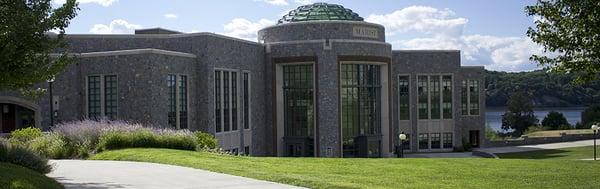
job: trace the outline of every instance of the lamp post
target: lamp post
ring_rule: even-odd
[[[594,141],[594,160],[596,160],[596,136],[599,128],[598,125],[595,124],[591,126],[592,131],[593,129]]]
[[[51,78],[47,80],[48,84],[49,99],[50,109],[50,126],[51,128],[54,124],[54,113],[53,100],[53,96],[52,85],[55,79],[53,76],[52,78]]]
[[[404,141],[405,141],[407,137],[406,138],[406,133],[405,135],[403,131],[400,135],[399,133],[400,145],[400,152],[399,156],[402,158],[403,158],[403,149]]]

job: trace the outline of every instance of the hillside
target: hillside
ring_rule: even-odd
[[[553,107],[576,106],[586,106],[595,101],[600,101],[600,81],[596,81],[582,85],[572,84],[571,82],[575,77],[572,75],[564,75],[552,73],[547,73],[540,70],[539,71],[512,73],[492,71],[486,71],[486,102],[487,106],[505,106],[508,98],[512,92],[519,90],[524,90],[533,96],[533,102],[536,107]]]

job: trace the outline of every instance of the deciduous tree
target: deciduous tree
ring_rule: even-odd
[[[65,66],[71,62],[66,52],[66,44],[63,39],[65,29],[76,15],[79,6],[75,0],[66,0],[66,3],[57,8],[53,8],[50,0],[0,0],[0,90],[19,90],[28,89],[34,84],[47,81],[63,70]],[[62,55],[55,57],[48,56],[55,51]],[[49,35],[48,31],[58,31],[57,35]]]
[[[537,61],[542,67],[546,67],[553,71],[564,73],[569,73],[580,74],[576,80],[579,83],[597,79],[600,68],[600,1],[596,0],[538,0],[536,4],[525,8],[528,15],[535,18],[535,26],[528,29],[527,34],[533,41],[543,46],[546,52],[552,55],[533,55],[531,59]]]
[[[513,129],[513,136],[520,136],[526,131],[528,127],[536,125],[538,121],[533,112],[533,105],[530,99],[528,94],[519,91],[512,94],[508,102],[508,110],[502,116],[502,129],[507,130]]]

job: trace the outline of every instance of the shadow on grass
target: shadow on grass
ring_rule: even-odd
[[[124,186],[119,184],[103,183],[83,182],[77,183],[79,182],[73,182],[73,180],[64,178],[65,177],[55,177],[54,179],[60,183],[66,188],[64,189],[102,189],[123,188],[127,188]]]
[[[569,156],[568,151],[566,150],[554,149],[550,149],[552,150],[541,150],[525,152],[507,153],[503,153],[495,154],[498,156],[502,159],[552,159],[565,157]]]

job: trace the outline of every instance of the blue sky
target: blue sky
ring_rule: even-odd
[[[528,27],[533,25],[533,18],[525,15],[524,6],[535,4],[535,0],[508,1],[504,0],[425,0],[421,1],[411,0],[372,0],[368,1],[350,0],[326,0],[324,2],[340,4],[355,11],[368,21],[385,25],[387,41],[392,44],[393,49],[456,49],[461,50],[462,65],[482,65],[491,70],[512,71],[524,71],[537,69],[536,64],[527,60],[531,54],[543,53],[541,48],[529,40],[525,34]],[[90,33],[103,34],[132,34],[136,28],[147,28],[160,27],[185,32],[212,32],[239,38],[256,41],[256,31],[262,28],[276,23],[280,16],[301,5],[318,1],[302,0],[223,0],[218,1],[198,0],[79,0],[81,9],[67,30],[67,34],[86,34]],[[55,5],[60,5],[62,0],[54,0]]]

